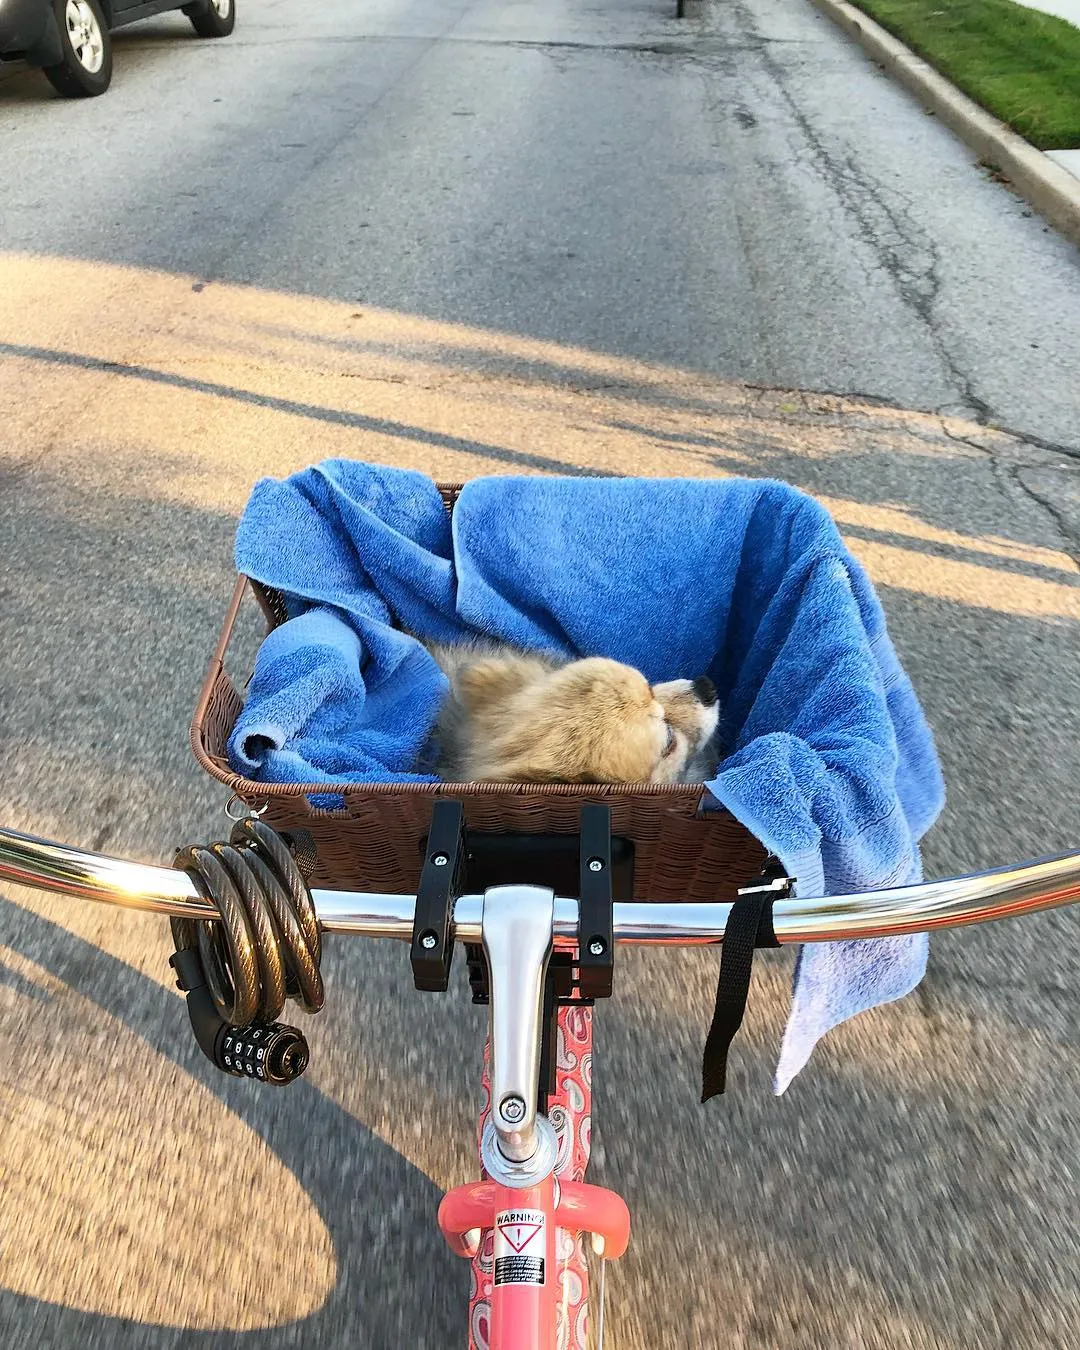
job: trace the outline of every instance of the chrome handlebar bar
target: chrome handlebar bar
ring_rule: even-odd
[[[490,991],[492,1112],[481,1146],[486,1172],[508,1186],[532,1185],[555,1165],[554,1133],[536,1109],[545,970],[552,950],[578,946],[578,900],[558,897],[543,888],[522,884],[459,897],[454,904],[453,933],[455,940],[484,946]],[[830,898],[788,898],[786,880],[778,882],[772,913],[774,933],[781,944],[886,936],[973,923],[1063,906],[1080,900],[1080,854],[1076,853],[959,878]],[[0,829],[0,880],[173,917],[218,919],[218,909],[201,897],[187,873],[171,868],[131,863]],[[730,903],[614,903],[613,930],[616,943],[703,945],[723,942]],[[318,921],[325,932],[412,940],[416,896],[312,890]]]
[[[778,898],[773,905],[773,928],[780,944],[877,937],[965,925],[1060,907],[1080,901],[1080,851],[966,876],[882,890],[822,898]],[[172,868],[132,863],[0,828],[0,881],[165,915],[214,920],[217,910],[199,896],[189,876]],[[628,944],[705,945],[723,942],[730,903],[684,903],[615,902],[613,916],[615,941]],[[327,932],[411,940],[415,896],[315,889],[312,893],[321,927]],[[455,904],[453,928],[457,941],[480,944],[484,896],[463,894]],[[555,898],[553,932],[555,948],[575,947],[578,934],[578,900]]]

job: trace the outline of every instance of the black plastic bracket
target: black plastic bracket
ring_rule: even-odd
[[[431,829],[421,845],[423,859],[411,954],[416,988],[438,991],[447,989],[451,956],[449,934],[454,899],[463,892],[482,893],[492,886],[514,884],[526,876],[534,884],[550,887],[558,895],[580,896],[579,953],[554,953],[548,968],[557,1003],[588,1003],[611,994],[613,954],[612,901],[628,899],[633,895],[634,848],[629,840],[611,836],[610,808],[597,802],[583,805],[578,833],[567,835],[500,834],[464,831],[460,803],[439,800],[433,810]],[[486,1005],[489,999],[486,965],[480,944],[465,945],[473,1003]],[[451,897],[447,891],[447,873],[452,872]],[[447,861],[435,868],[437,856]]]
[[[579,989],[584,998],[606,998],[612,994],[614,941],[613,936],[613,906],[611,856],[611,818],[609,806],[587,802],[581,809],[579,844]]]
[[[545,981],[542,1020],[541,1053],[537,1101],[537,1110],[543,1114],[547,1114],[549,1098],[554,1095],[556,1088],[557,1057],[558,980],[555,968],[549,965]]]
[[[411,961],[415,989],[443,993],[448,987],[454,944],[451,931],[454,903],[461,893],[461,878],[466,856],[466,847],[463,806],[460,802],[439,799],[433,808],[426,853],[418,887],[411,950]]]

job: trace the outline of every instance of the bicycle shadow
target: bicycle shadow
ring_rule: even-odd
[[[181,1006],[150,979],[67,930],[0,896],[4,943],[128,1028],[158,1056],[180,1069],[263,1142],[303,1189],[329,1234],[337,1275],[324,1302],[307,1316],[283,1324],[246,1330],[184,1325],[184,1289],[173,1280],[165,1292],[176,1308],[171,1325],[80,1309],[0,1288],[0,1326],[12,1329],[2,1340],[13,1346],[15,1328],[34,1327],[38,1346],[105,1345],[127,1350],[148,1345],[221,1350],[292,1350],[296,1346],[355,1344],[389,1350],[402,1346],[440,1346],[461,1338],[468,1268],[446,1250],[433,1219],[442,1193],[426,1176],[305,1079],[280,1094],[217,1074],[194,1047]],[[230,1176],[201,1174],[197,1160],[182,1184],[204,1189],[239,1212],[239,1195],[230,1199]],[[280,1250],[280,1281],[304,1280],[305,1251]],[[273,1194],[255,1198],[271,1226],[280,1218]],[[33,994],[34,1018],[49,1019],[49,999]],[[24,1212],[9,1236],[13,1242],[35,1219]],[[91,1055],[108,1055],[111,1047],[92,1040]],[[14,984],[25,995],[28,982],[15,974]],[[176,1243],[192,1243],[192,1234],[175,1234]],[[152,1284],[156,1273],[148,1268],[139,1278]],[[168,1263],[161,1276],[168,1281],[176,1270]],[[173,1017],[160,1017],[164,997]],[[19,1082],[20,1096],[34,1090]]]

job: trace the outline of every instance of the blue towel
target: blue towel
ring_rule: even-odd
[[[257,780],[317,783],[419,780],[446,680],[422,646],[399,629],[447,642],[479,632],[514,644],[572,655],[598,654],[629,662],[654,681],[709,674],[720,693],[722,758],[705,805],[727,808],[781,860],[805,897],[911,882],[921,876],[918,841],[940,811],[945,792],[931,734],[887,634],[882,609],[865,574],[821,505],[789,485],[765,480],[669,480],[494,477],[474,480],[463,490],[450,523],[434,484],[417,473],[338,459],[255,488],[237,533],[237,569],[284,593],[290,618],[263,643],[246,704],[229,742],[233,767]],[[855,1013],[910,993],[925,973],[927,940],[916,937],[809,945],[800,952],[775,1087],[782,1092],[825,1032]]]

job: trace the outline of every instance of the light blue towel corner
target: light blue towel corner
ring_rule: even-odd
[[[466,485],[450,523],[434,484],[417,473],[340,460],[257,485],[237,533],[238,570],[285,593],[290,617],[261,648],[248,700],[229,742],[233,767],[259,780],[309,783],[424,780],[423,761],[446,682],[425,649],[400,629],[447,642],[479,631],[512,643],[573,655],[602,654],[631,663],[654,681],[710,674],[721,693],[723,757],[709,791],[797,875],[799,895],[836,894],[914,880],[920,875],[918,841],[941,809],[945,791],[929,728],[888,637],[880,603],[826,511],[804,493],[769,480],[485,478]],[[926,969],[924,937],[806,946],[797,963],[793,1003],[774,1086],[782,1092],[826,1030],[858,1012],[910,992]]]

